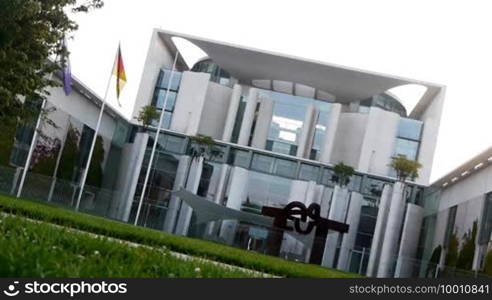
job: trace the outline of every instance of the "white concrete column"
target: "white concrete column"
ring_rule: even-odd
[[[186,189],[191,192],[196,194],[199,186],[200,181],[203,168],[203,156],[194,160],[192,160],[188,177],[188,180],[186,184]],[[175,234],[180,235],[186,236],[189,228],[193,209],[186,203],[183,200],[181,203],[181,209],[180,209],[176,227]]]
[[[120,200],[123,202],[122,209],[118,212],[121,213],[121,218],[124,222],[128,222],[129,217],[131,210],[140,173],[144,159],[148,141],[149,137],[149,133],[137,133],[134,140],[131,151],[130,158],[128,162],[131,166],[131,171],[127,173],[127,177],[125,181],[127,184],[123,193],[121,195],[127,198]]]
[[[242,203],[246,201],[247,197],[249,175],[248,170],[238,167],[234,167],[231,171],[231,185],[229,189],[229,193],[227,201],[226,206],[233,209],[240,210]],[[221,226],[219,236],[228,244],[232,244],[236,230],[237,220],[223,220]]]
[[[328,215],[328,219],[335,221],[341,222],[345,222],[345,214],[347,209],[347,205],[349,200],[349,192],[347,188],[343,188],[337,185],[334,189],[331,203]],[[325,248],[322,261],[322,266],[331,268],[335,267],[334,262],[335,254],[339,237],[339,233],[333,231],[328,233],[325,245]]]
[[[258,98],[258,90],[255,88],[250,88],[249,93],[244,113],[240,131],[238,139],[238,145],[248,145],[249,138],[250,136],[255,114]]]
[[[379,205],[376,223],[372,241],[369,259],[366,274],[368,277],[372,277],[376,275],[377,269],[379,262],[380,253],[381,245],[383,241],[384,237],[384,233],[386,226],[388,212],[391,201],[391,196],[393,188],[389,185],[385,185],[382,192]]]
[[[235,122],[237,118],[237,114],[241,99],[242,88],[239,84],[235,84],[233,87],[226,119],[223,133],[222,140],[226,142],[230,142],[232,135]]]
[[[348,211],[347,220],[344,222],[349,225],[349,231],[342,236],[342,241],[338,259],[337,268],[342,270],[349,271],[349,266],[348,264],[350,256],[354,247],[359,225],[363,197],[360,193],[352,192],[350,201],[350,205]]]
[[[222,163],[221,168],[216,180],[214,191],[212,198],[214,203],[221,205],[223,199],[226,191],[227,185],[227,181],[229,177],[230,166]],[[216,232],[217,223],[220,223],[216,221],[212,221],[207,224],[206,229],[207,234],[212,235]]]
[[[270,125],[272,121],[273,112],[274,108],[274,102],[269,99],[265,98],[261,100],[258,116],[256,123],[255,130],[252,141],[252,147],[260,149],[265,149],[267,139],[270,128]]]
[[[297,180],[292,180],[291,182],[288,203],[289,203],[293,201],[298,201],[304,203],[305,201],[306,194],[308,189],[308,183],[307,181]]]
[[[424,212],[424,208],[408,202],[401,239],[399,247],[398,258],[394,277],[403,278],[412,277],[413,269],[417,267],[415,260],[423,218]]]
[[[163,230],[166,232],[173,233],[174,226],[176,222],[177,215],[181,201],[179,197],[175,196],[171,196],[168,208],[164,222],[164,226]],[[184,188],[188,171],[190,165],[191,157],[189,156],[180,156],[178,165],[175,179],[173,186],[173,190],[177,191]]]
[[[320,161],[324,163],[330,163],[331,156],[333,149],[337,130],[341,112],[341,104],[337,103],[333,103],[331,107],[329,114],[328,122],[323,144],[320,155]]]
[[[227,185],[227,180],[228,180],[231,168],[229,165],[223,164],[222,163],[220,177],[217,186],[216,192],[214,196],[214,202],[218,204],[220,204],[221,203],[226,191]]]
[[[318,112],[314,105],[310,104],[306,109],[305,117],[301,131],[298,144],[297,152],[296,157],[306,158],[310,150],[313,132],[314,132],[314,123],[315,117]]]
[[[329,208],[330,206],[330,202],[332,198],[333,189],[329,187],[327,187],[321,186],[322,190],[321,191],[321,203],[320,201],[321,210],[320,215],[321,213],[321,217],[326,218],[328,217]]]
[[[393,187],[393,190],[391,198],[391,203],[389,207],[388,217],[382,245],[377,277],[388,277],[392,276],[392,267],[397,256],[398,246],[398,241],[404,215],[405,203],[404,191],[405,185],[400,182],[396,182]]]

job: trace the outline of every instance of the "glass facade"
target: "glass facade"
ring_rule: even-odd
[[[295,156],[298,150],[301,133],[306,117],[308,106],[313,105],[315,108],[315,127],[313,132],[312,143],[310,146],[309,158],[315,160],[319,159],[320,152],[322,148],[327,129],[331,104],[326,102],[314,99],[271,91],[265,90],[260,90],[259,96],[262,101],[273,101],[273,114],[266,144],[266,150],[279,153]]]
[[[361,107],[371,107],[371,106],[378,107],[387,111],[394,112],[398,114],[403,118],[407,116],[407,112],[404,106],[396,99],[387,94],[380,94],[360,102]],[[363,108],[363,113],[367,109]]]
[[[423,121],[406,118],[400,118],[398,126],[396,139],[395,141],[394,156],[403,156],[411,160],[418,160],[419,151],[421,138],[423,129]],[[396,177],[396,173],[394,169],[390,169],[388,175],[392,177]]]
[[[164,118],[162,124],[162,128],[169,130],[171,122],[177,97],[179,90],[182,74],[182,73],[175,71],[173,75],[173,79],[172,82],[168,82],[171,78],[171,70],[162,69],[159,73],[154,92],[153,98],[151,104],[158,109],[159,115],[164,108]],[[157,127],[159,121],[158,119],[153,121],[152,125]],[[167,100],[166,107],[164,107],[164,103],[166,98],[167,93]],[[169,87],[169,92],[168,89],[168,85]]]
[[[312,145],[310,153],[309,158],[313,160],[319,160],[322,147],[323,147],[328,125],[330,109],[331,105],[327,103],[318,103],[319,110],[316,117],[316,120]]]
[[[211,60],[207,59],[196,63],[190,71],[207,73],[211,75],[210,81],[218,83],[222,85],[229,86],[231,85],[231,77],[229,73],[225,70],[221,68]]]

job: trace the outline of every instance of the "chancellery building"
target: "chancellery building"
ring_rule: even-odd
[[[415,277],[478,276],[483,273],[491,247],[492,207],[491,151],[483,154],[433,184],[429,182],[445,95],[445,87],[438,84],[350,68],[156,29],[152,33],[131,119],[124,116],[108,105],[105,110],[80,205],[81,211],[178,235],[210,240],[251,251],[374,277]],[[79,190],[102,99],[74,77],[72,93],[66,97],[61,88],[53,88],[48,99],[48,116],[57,126],[42,124],[23,191],[22,197],[42,200],[63,206],[74,207]],[[0,193],[15,194],[34,132],[33,126],[23,125],[2,130],[0,156]],[[329,230],[324,235],[316,231],[281,228],[264,211],[281,211],[292,202],[305,207],[317,207],[317,218],[344,225],[343,230]],[[390,166],[391,158],[399,154],[422,164],[418,178],[405,182],[397,181],[395,171]],[[197,134],[213,138],[216,155],[209,157],[195,157],[190,153]],[[178,39],[190,42],[207,54],[190,66],[178,52]],[[158,120],[145,127],[136,120],[141,108],[153,105],[164,117],[157,137]],[[421,98],[411,105],[405,105],[392,91],[410,84],[423,89]],[[356,170],[345,186],[334,177],[334,166],[341,162]],[[474,243],[471,262],[448,259],[456,252],[459,257],[469,243]],[[153,145],[158,141],[140,211],[139,206]],[[171,71],[177,53],[175,72]],[[292,215],[285,224],[293,224]],[[309,219],[300,226],[308,227]]]

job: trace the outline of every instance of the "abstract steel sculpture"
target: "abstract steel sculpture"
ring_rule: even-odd
[[[306,207],[302,202],[294,201],[286,205],[283,209],[272,207],[262,207],[262,214],[267,216],[274,217],[273,225],[274,229],[270,231],[267,240],[267,254],[279,256],[284,231],[292,231],[305,235],[310,234],[315,227],[316,227],[309,263],[321,264],[323,257],[327,234],[329,230],[333,230],[342,234],[348,232],[349,225],[339,222],[329,220],[320,216],[321,209],[319,204],[313,203]],[[301,223],[308,223],[303,229]],[[289,220],[293,222],[293,227],[289,225]],[[308,216],[311,220],[308,222]]]

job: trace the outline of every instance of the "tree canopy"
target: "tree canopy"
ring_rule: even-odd
[[[103,6],[103,0],[86,0],[82,2],[74,0],[0,0],[0,124],[13,123],[34,115],[38,112],[35,107],[23,105],[25,99],[32,99],[41,100],[47,96],[47,88],[58,84],[48,75],[61,67],[50,62],[49,58],[55,56],[62,56],[66,50],[61,46],[64,38],[77,29],[77,24],[70,19],[69,12],[86,12]]]
[[[397,178],[400,181],[405,182],[408,178],[413,180],[419,176],[418,170],[423,166],[417,161],[412,160],[408,159],[405,156],[399,155],[392,158],[390,165],[396,172]]]

